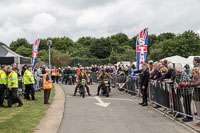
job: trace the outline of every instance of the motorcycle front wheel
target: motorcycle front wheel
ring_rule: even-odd
[[[109,91],[110,91],[109,87],[106,87],[106,93],[107,91],[106,96],[107,97],[109,97]]]
[[[85,88],[82,84],[80,87],[82,93],[82,97],[85,98]]]

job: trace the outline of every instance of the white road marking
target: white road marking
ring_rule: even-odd
[[[116,101],[131,101],[131,102],[136,101],[132,99],[124,99],[124,98],[103,98],[101,97],[101,99],[104,99],[104,100],[116,100]],[[97,99],[95,97],[85,97],[86,99]],[[70,96],[70,95],[68,95],[66,96],[67,98],[71,98],[75,96]],[[136,100],[137,100],[137,99]]]
[[[95,103],[95,104],[103,107],[107,107],[111,104],[110,103],[106,103],[102,101],[102,99],[98,96],[93,97],[100,103]]]

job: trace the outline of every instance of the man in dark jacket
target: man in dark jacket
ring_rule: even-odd
[[[133,73],[142,73],[140,74],[141,76],[140,75],[141,80],[140,78],[141,82],[141,89],[143,96],[143,102],[142,103],[138,103],[143,106],[147,106],[148,105],[147,102],[147,92],[149,77],[149,71],[148,66],[145,62],[143,65],[143,69],[135,72]]]

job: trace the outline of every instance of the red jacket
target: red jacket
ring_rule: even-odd
[[[81,71],[79,67],[77,71],[77,77],[78,75]]]

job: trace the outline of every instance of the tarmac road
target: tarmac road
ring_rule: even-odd
[[[113,88],[109,98],[101,95],[98,97],[96,97],[97,84],[95,85],[90,85],[90,90],[92,94],[90,97],[86,95],[87,96],[83,99],[77,92],[77,96],[73,96],[75,86],[65,85],[60,84],[65,93],[66,98],[65,105],[65,110],[63,119],[59,129],[59,133],[188,133],[193,132],[187,128],[186,128],[166,117],[163,117],[162,114],[148,107],[142,107],[138,105],[138,100],[133,96],[128,95],[123,92],[118,91],[117,89]],[[102,107],[106,105],[108,107]],[[99,103],[100,105],[94,104]]]

